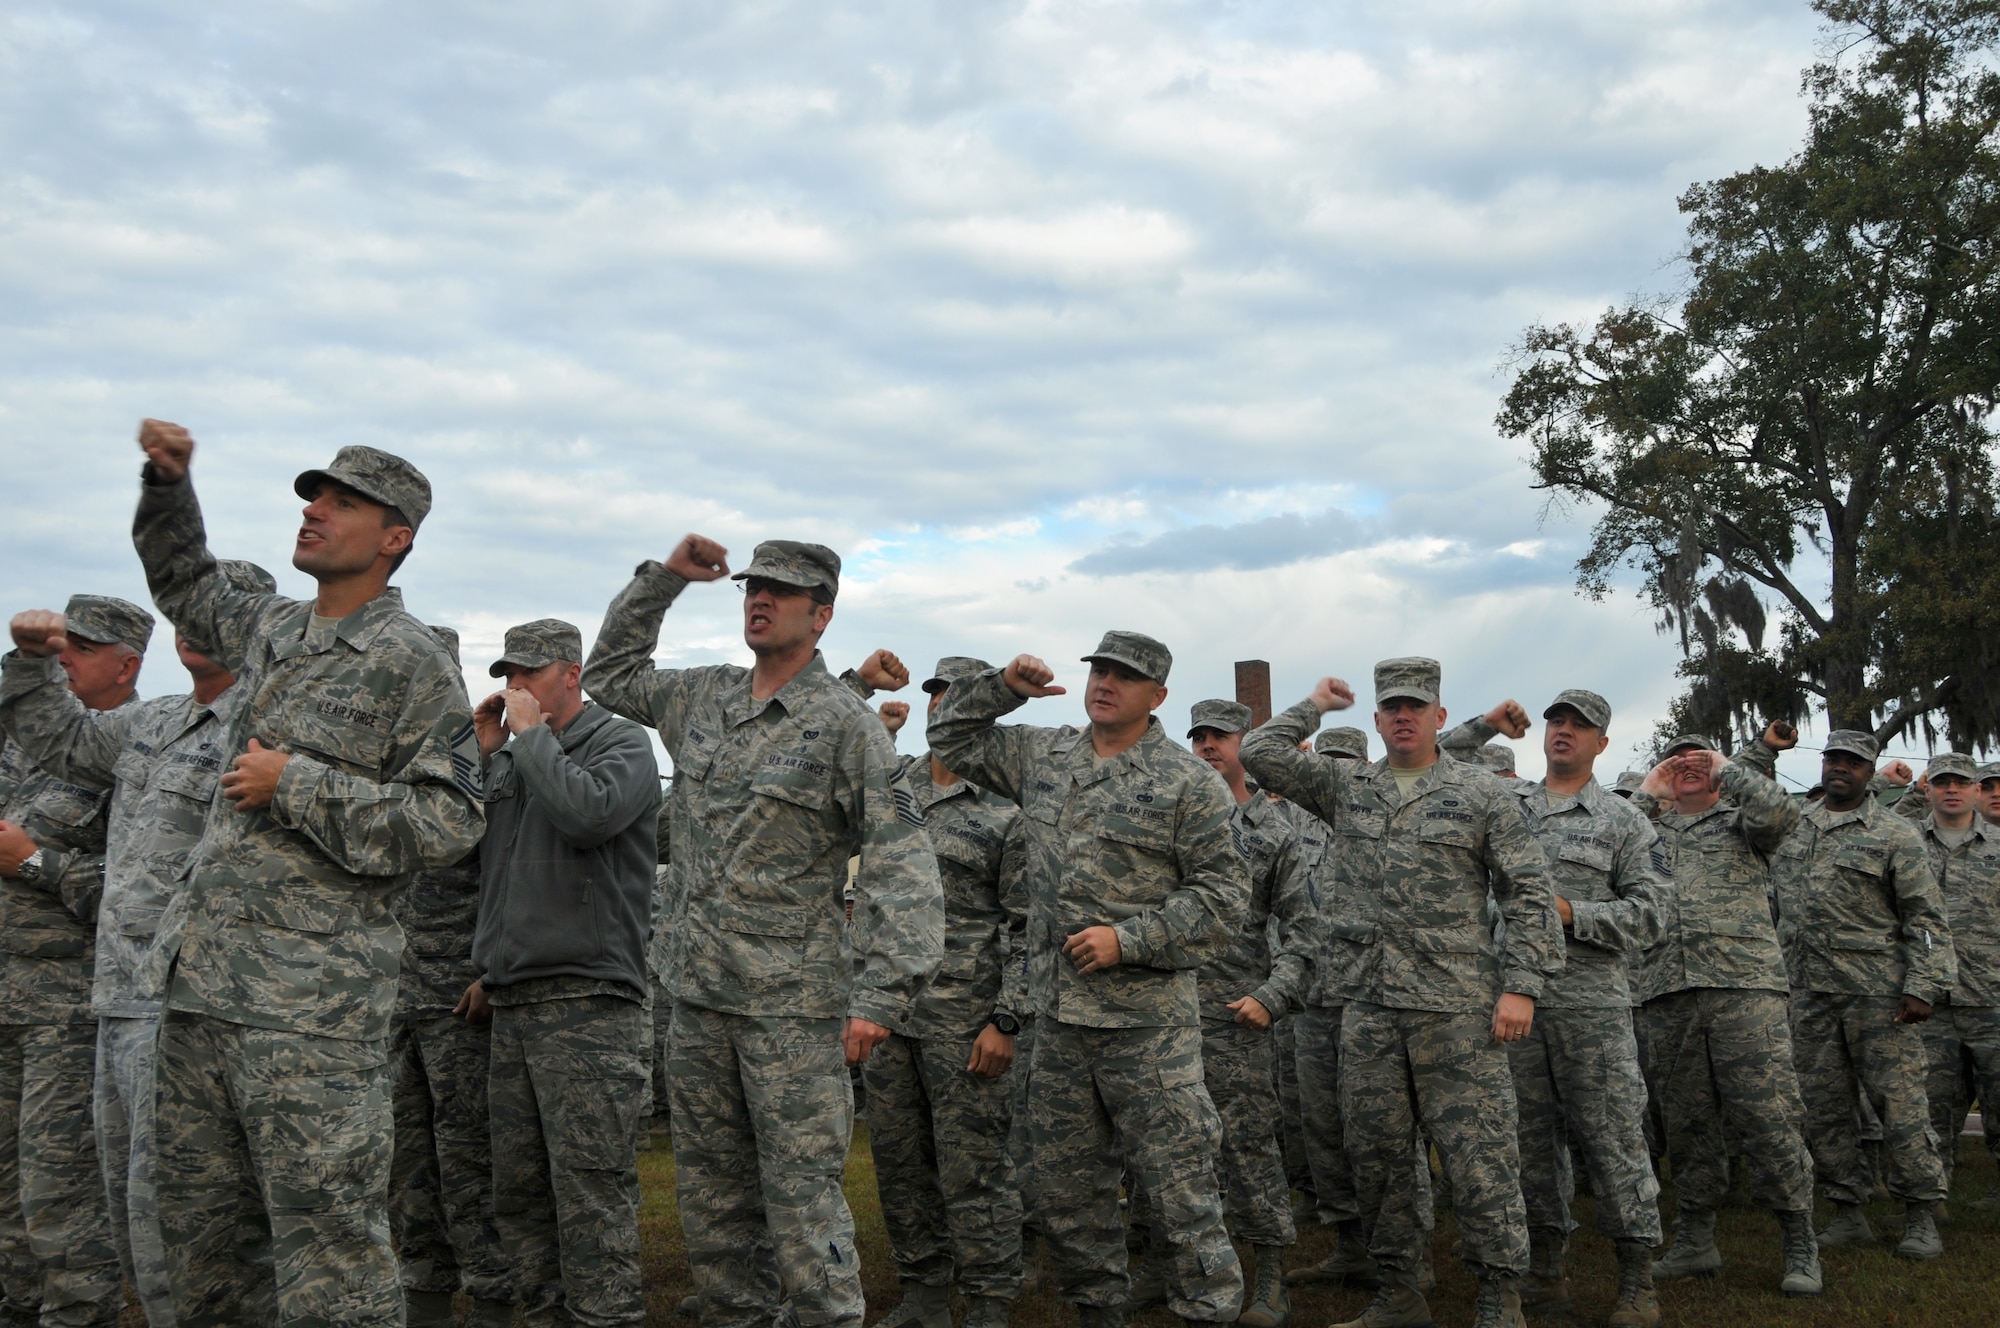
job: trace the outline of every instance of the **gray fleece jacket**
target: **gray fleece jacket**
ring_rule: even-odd
[[[567,977],[617,982],[642,1000],[648,989],[646,960],[656,853],[656,820],[661,797],[656,761],[646,729],[590,702],[558,735],[543,725],[518,735],[492,757],[486,773],[487,827],[481,846],[481,895],[472,956],[486,987],[503,987],[533,979]]]

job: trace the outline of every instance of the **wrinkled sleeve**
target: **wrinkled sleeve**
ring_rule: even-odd
[[[0,727],[11,733],[40,766],[67,782],[102,787],[113,783],[115,765],[134,720],[143,712],[136,703],[105,711],[90,711],[69,690],[56,658],[32,659],[14,651],[0,658]]]
[[[1914,833],[1897,834],[1891,857],[1894,891],[1907,960],[1904,993],[1933,1005],[1958,983],[1955,949],[1939,885],[1927,852]]]
[[[441,648],[417,655],[402,709],[391,730],[395,742],[383,781],[346,772],[296,752],[285,764],[269,810],[281,826],[307,835],[335,862],[354,874],[390,876],[455,865],[479,843],[484,827],[480,756],[469,704],[460,677]]]
[[[1271,915],[1276,924],[1270,976],[1262,987],[1251,993],[1275,1020],[1288,1016],[1303,1003],[1312,976],[1312,962],[1324,941],[1323,927],[1312,894],[1303,842],[1296,832],[1288,834],[1279,853],[1274,856],[1270,899]]]
[[[1921,823],[1929,811],[1928,799],[1913,784],[1906,787],[1891,809],[1896,816],[1914,823]]]
[[[1235,806],[1225,783],[1212,776],[1183,782],[1171,850],[1180,883],[1156,906],[1143,908],[1112,926],[1119,939],[1120,963],[1166,968],[1196,968],[1213,957],[1214,949],[1246,921],[1251,889],[1246,865],[1230,830]]]
[[[1029,900],[1027,839],[1023,816],[1017,813],[1011,816],[1003,843],[997,893],[1004,920],[998,941],[1001,965],[1001,987],[996,1007],[1022,1017],[1030,1012],[1027,984],[1027,952],[1026,929]]]
[[[515,737],[511,744],[516,775],[537,800],[536,805],[566,842],[580,851],[595,848],[619,834],[644,814],[657,817],[659,794],[657,761],[644,729],[631,722],[610,718],[604,727],[612,731],[582,744],[588,752],[581,761],[563,749],[559,738],[543,723]]]
[[[1628,816],[1620,816],[1619,838],[1613,856],[1610,887],[1616,899],[1600,902],[1570,900],[1573,917],[1570,932],[1576,940],[1620,953],[1647,949],[1661,939],[1666,893],[1673,889],[1671,859],[1654,826],[1635,810]]]
[[[134,524],[134,541],[154,602],[195,650],[237,674],[242,674],[264,610],[281,599],[278,595],[240,590],[221,575],[207,544],[203,517],[190,478],[167,484],[145,480]]]
[[[1027,781],[1027,771],[1037,738],[1045,741],[1049,730],[1028,726],[998,726],[997,719],[1026,703],[1002,681],[1001,670],[996,669],[956,682],[944,692],[944,702],[929,720],[927,737],[931,751],[954,774],[1019,804]]]
[[[1475,717],[1444,732],[1436,739],[1440,750],[1464,760],[1498,735],[1498,730],[1486,722],[1483,717]]]
[[[1331,825],[1337,824],[1339,798],[1344,762],[1299,750],[1299,744],[1317,732],[1322,716],[1309,699],[1273,716],[1244,739],[1239,753],[1242,764],[1263,790],[1276,793]]]
[[[1722,794],[1733,801],[1737,809],[1737,826],[1747,843],[1760,854],[1770,855],[1797,829],[1802,815],[1795,802],[1780,785],[1750,762],[1739,758],[1724,764],[1720,779]]]
[[[97,918],[105,881],[106,855],[101,853],[63,852],[44,849],[44,888],[54,895],[78,922],[91,923]]]
[[[888,735],[873,715],[864,711],[847,728],[840,753],[847,813],[858,832],[859,865],[855,878],[855,905],[849,933],[857,968],[848,1015],[891,1027],[904,1027],[918,990],[941,964],[944,940],[944,905],[939,872],[913,792],[902,773]]]
[[[1502,991],[1539,998],[1546,979],[1563,968],[1563,944],[1545,854],[1537,842],[1520,798],[1504,788],[1489,799],[1486,819],[1485,854],[1494,893],[1506,926],[1504,948],[1500,958]]]
[[[633,580],[611,601],[583,670],[582,681],[591,699],[617,714],[658,731],[670,754],[679,748],[687,704],[686,670],[657,669],[653,659],[665,613],[689,582],[654,559],[638,566]]]

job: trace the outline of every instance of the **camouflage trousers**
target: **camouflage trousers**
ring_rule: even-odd
[[[863,1067],[869,1106],[869,1135],[884,1221],[900,1280],[934,1286],[956,1284],[963,1295],[1015,1299],[1021,1280],[1021,1202],[1009,1155],[1014,1089],[1012,1073],[986,1080],[968,1072],[972,1037],[915,1039],[894,1034],[875,1049]]]
[[[1662,1035],[1671,1033],[1672,1029],[1657,1029],[1647,1016],[1645,1004],[1632,1007],[1632,1021],[1640,1071],[1647,1091],[1647,1100],[1643,1117],[1647,1146],[1657,1173],[1666,1154],[1666,1129],[1662,1106],[1664,1089],[1657,1071],[1660,1054],[1658,1043]]]
[[[1296,1038],[1297,1017],[1280,1020],[1274,1027],[1275,1080],[1280,1110],[1280,1138],[1287,1190],[1299,1190],[1311,1201],[1315,1194],[1311,1169],[1306,1149],[1304,1118],[1297,1061]]]
[[[16,1321],[55,1326],[114,1324],[122,1304],[121,1273],[106,1212],[106,1195],[91,1122],[96,1033],[96,1022],[0,1027],[0,1288]]]
[[[493,1213],[488,1096],[490,1029],[446,1012],[413,1015],[397,1025],[391,1041],[395,1138],[390,1190],[392,1231],[405,1291],[454,1294],[462,1290],[480,1299],[513,1301],[512,1276],[501,1247]]]
[[[1478,1276],[1517,1276],[1528,1271],[1528,1245],[1525,1210],[1519,1183],[1520,1164],[1514,1084],[1506,1052],[1493,1039],[1489,1011],[1427,1012],[1353,1003],[1346,1006],[1341,1029],[1341,1100],[1358,1192],[1383,1194],[1369,1252],[1388,1274],[1412,1278],[1426,1245],[1410,1145],[1419,1127],[1436,1149],[1451,1189],[1467,1266]]]
[[[842,1188],[853,1119],[851,1088],[841,1042],[843,1018],[763,1017],[727,1014],[676,1002],[672,1015],[669,1085],[680,1214],[703,1328],[767,1328],[781,1309],[802,1328],[860,1324],[865,1310],[851,1213]]]
[[[1506,1047],[1517,1103],[1522,1193],[1529,1227],[1569,1232],[1573,1227],[1563,1171],[1574,1137],[1596,1202],[1598,1232],[1609,1239],[1641,1239],[1654,1246],[1660,1242],[1659,1187],[1645,1143],[1642,1114],[1646,1096],[1628,1005],[1599,1009],[1536,1008],[1530,1034]]]
[[[1035,1188],[1032,1178],[1034,1155],[1027,1129],[1027,1088],[1039,1021],[1035,1016],[1020,1015],[1020,1031],[1016,1036],[1015,1061],[1009,1076],[1013,1087],[1013,1124],[1010,1134],[1009,1151],[1013,1167],[1016,1188],[1021,1200],[1023,1231],[1041,1232],[1042,1226],[1035,1204]]]
[[[2000,1158],[2000,1044],[2000,1008],[1960,1006],[1941,1001],[1930,1019],[1920,1025],[1928,1062],[1927,1091],[1932,1127],[1939,1140],[1947,1173],[1955,1164],[1958,1138],[1973,1100],[1980,1101],[1988,1150]]]
[[[161,1020],[157,1059],[156,1184],[176,1317],[182,1328],[274,1323],[368,1328],[403,1324],[403,1298],[389,1236],[387,1197],[393,1136],[387,1040],[349,1041],[290,1031],[254,1028],[171,1009]]]
[[[1221,1124],[1203,1081],[1200,1031],[1195,1028],[1091,1028],[1044,1019],[1037,1031],[1027,1090],[1026,1127],[1034,1153],[1036,1200],[1061,1296],[1070,1303],[1102,1307],[1123,1305],[1128,1294],[1126,1242],[1117,1206],[1122,1171],[1129,1164],[1144,1186],[1168,1243],[1172,1310],[1181,1319],[1233,1322],[1243,1296],[1242,1268],[1227,1237],[1213,1159],[1220,1142]]]
[[[1801,1132],[1805,1111],[1799,1091],[1785,997],[1775,991],[1705,988],[1680,991],[1650,1001],[1638,1012],[1647,1040],[1679,1210],[1714,1211],[1726,1201],[1730,1185],[1729,1138],[1739,1139],[1754,1203],[1773,1212],[1798,1212],[1812,1207],[1813,1163]]]
[[[1304,1006],[1287,1022],[1294,1027],[1296,1069],[1302,1112],[1302,1140],[1313,1182],[1317,1219],[1326,1226],[1363,1218],[1364,1208],[1357,1194],[1354,1173],[1344,1137],[1345,1119],[1340,1100],[1340,1034],[1342,1007]],[[1380,1199],[1378,1195],[1364,1216],[1370,1223]]]
[[[125,1276],[131,1280],[150,1328],[171,1328],[175,1323],[155,1183],[155,1072],[159,1017],[108,1017],[99,1019],[93,1103],[94,1138],[106,1192],[111,1237]]]
[[[613,995],[591,995],[494,1007],[487,1098],[493,1161],[492,1184],[494,1219],[521,1305],[522,1328],[575,1324],[587,1328],[636,1328],[644,1323],[639,1234],[640,1187],[635,1139],[647,1080],[642,1005]]]
[[[667,1068],[670,1040],[672,1000],[665,983],[655,975],[651,979],[652,1003],[649,1046],[651,1101],[648,1115],[658,1118],[667,1116],[669,1111]]]
[[[1864,1204],[1873,1196],[1873,1171],[1860,1145],[1856,1116],[1857,1094],[1865,1094],[1881,1121],[1890,1193],[1906,1203],[1944,1199],[1946,1187],[1938,1139],[1931,1127],[1926,1089],[1927,1062],[1920,1026],[1895,1022],[1899,997],[1794,992],[1791,1011],[1792,1039],[1805,1111],[1805,1134],[1819,1180],[1829,1198],[1840,1204]]]

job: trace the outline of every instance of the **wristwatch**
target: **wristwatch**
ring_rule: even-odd
[[[1004,1011],[996,1010],[989,1021],[1001,1033],[1008,1036],[1016,1036],[1020,1029],[1019,1020],[1011,1013]]]
[[[22,861],[17,868],[17,878],[29,884],[40,884],[44,874],[44,850],[38,849]]]

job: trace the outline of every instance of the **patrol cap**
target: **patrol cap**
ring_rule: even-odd
[[[1608,729],[1612,709],[1602,696],[1584,689],[1566,689],[1560,693],[1543,712],[1544,719],[1552,718],[1557,710],[1567,708],[1573,710],[1592,726],[1600,730]]]
[[[1718,750],[1714,742],[1706,737],[1695,734],[1683,734],[1674,738],[1668,745],[1663,755],[1670,756],[1682,751],[1691,749],[1709,751]]]
[[[70,598],[64,611],[65,633],[89,642],[103,644],[124,644],[140,655],[145,652],[155,623],[155,617],[143,608],[119,598],[78,593]]]
[[[425,625],[445,648],[455,666],[462,666],[460,651],[460,637],[457,631],[447,626],[432,624]]]
[[[1958,776],[1972,782],[1979,778],[1979,767],[1968,754],[1954,752],[1945,752],[1932,757],[1926,768],[1926,779],[1933,780],[1942,775]]]
[[[1441,667],[1437,660],[1421,657],[1398,657],[1379,661],[1374,670],[1375,696],[1377,704],[1393,699],[1410,698],[1434,705],[1440,701]]]
[[[1249,706],[1238,702],[1221,699],[1211,699],[1198,702],[1191,708],[1189,737],[1202,728],[1212,729],[1225,734],[1246,732],[1252,725],[1252,712]]]
[[[826,602],[831,603],[837,595],[841,562],[838,555],[824,545],[788,540],[769,540],[756,545],[750,565],[732,575],[732,580],[741,581],[756,577],[811,591],[823,591]]]
[[[1105,661],[1121,664],[1151,680],[1162,684],[1166,682],[1172,661],[1171,653],[1164,644],[1149,636],[1131,631],[1114,630],[1105,632],[1095,652],[1082,657],[1083,662]]]
[[[1840,729],[1830,732],[1822,749],[1822,753],[1844,752],[1858,757],[1872,764],[1876,761],[1879,754],[1879,744],[1872,734],[1856,730]]]
[[[1978,767],[1978,779],[1982,783],[1990,779],[2000,779],[2000,762],[1989,762]]]
[[[1494,742],[1487,742],[1472,753],[1475,762],[1480,765],[1497,773],[1516,774],[1515,754],[1513,749],[1506,745]]]
[[[502,677],[510,665],[528,669],[538,669],[557,661],[580,663],[583,656],[580,629],[566,622],[550,617],[511,627],[505,633],[502,656],[489,667],[490,677]]]
[[[322,468],[304,471],[295,480],[295,492],[310,502],[322,481],[331,479],[376,502],[396,508],[407,518],[413,531],[420,527],[433,502],[430,481],[409,461],[379,449],[361,445],[341,446],[331,463]]]
[[[1317,754],[1337,757],[1345,756],[1364,761],[1368,759],[1368,739],[1364,731],[1357,727],[1341,726],[1322,730],[1315,739],[1314,749]]]
[[[267,594],[276,593],[277,584],[272,574],[258,564],[243,560],[224,559],[217,562],[218,571],[233,588],[246,592]]]
[[[1640,791],[1647,776],[1645,772],[1635,771],[1626,771],[1619,774],[1616,780],[1613,791],[1616,795],[1628,798],[1635,795]]]
[[[922,684],[921,689],[924,693],[933,695],[946,689],[951,683],[979,675],[990,670],[992,666],[985,661],[974,657],[943,657],[937,663],[932,676]]]

